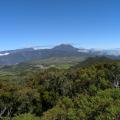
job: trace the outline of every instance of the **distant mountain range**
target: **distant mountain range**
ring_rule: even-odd
[[[50,49],[42,49],[39,47],[35,47],[20,49],[15,50],[1,51],[0,54],[0,64],[3,65],[8,65],[17,64],[22,62],[38,60],[41,60],[53,58],[57,58],[72,57],[72,58],[76,57],[85,58],[97,56],[103,56],[114,59],[120,59],[120,49],[103,50],[99,49],[88,49],[80,48],[76,48],[71,45],[67,44],[62,44],[57,46],[56,46]]]

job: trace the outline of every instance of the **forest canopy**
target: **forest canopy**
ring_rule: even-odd
[[[120,79],[120,62],[103,62],[101,63],[97,63],[84,66],[77,65],[68,69],[60,69],[53,67],[46,69],[38,70],[35,72],[29,71],[29,74],[25,72],[20,75],[24,75],[27,77],[21,77],[21,81],[18,85],[16,82],[12,82],[12,77],[9,82],[1,79],[0,82],[0,118],[3,120],[42,120],[106,120],[120,120],[120,91],[119,87]],[[15,77],[19,79],[20,81],[19,77]]]

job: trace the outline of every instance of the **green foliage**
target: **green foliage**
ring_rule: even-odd
[[[40,118],[33,115],[29,113],[27,114],[23,114],[13,117],[12,120],[40,120]]]
[[[22,120],[20,119],[27,120],[105,120],[103,119],[110,120],[120,120],[120,93],[119,84],[120,80],[119,76],[120,72],[120,63],[116,62],[104,63],[105,62],[97,64],[93,64],[89,66],[83,67],[76,66],[69,69],[59,69],[55,67],[51,67],[51,68],[34,71],[29,70],[25,71],[24,70],[16,74],[16,75],[21,77],[16,77],[13,81],[17,81],[18,80],[20,84],[17,82],[12,82],[12,77],[11,77],[6,81],[4,78],[2,81],[3,75],[5,78],[5,74],[0,76],[0,115],[1,119],[6,120],[10,119],[13,120]]]
[[[44,120],[78,120],[104,120],[104,119],[108,120],[112,120],[116,119],[117,115],[119,115],[120,111],[120,97],[114,98],[114,94],[117,94],[118,97],[120,93],[120,90],[113,89],[109,89],[107,90],[98,92],[96,96],[91,97],[89,96],[80,95],[74,98],[73,100],[69,98],[64,98],[59,102],[58,103],[55,107],[43,114],[45,115],[41,118]]]

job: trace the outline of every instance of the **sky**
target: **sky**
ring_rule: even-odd
[[[120,48],[120,0],[0,0],[0,50],[4,50],[21,48],[35,46],[49,47],[63,43],[71,44],[77,47],[92,48],[102,48],[106,49],[113,48]]]

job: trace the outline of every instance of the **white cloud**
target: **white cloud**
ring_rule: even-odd
[[[0,56],[6,56],[10,54],[11,53],[0,53]]]

